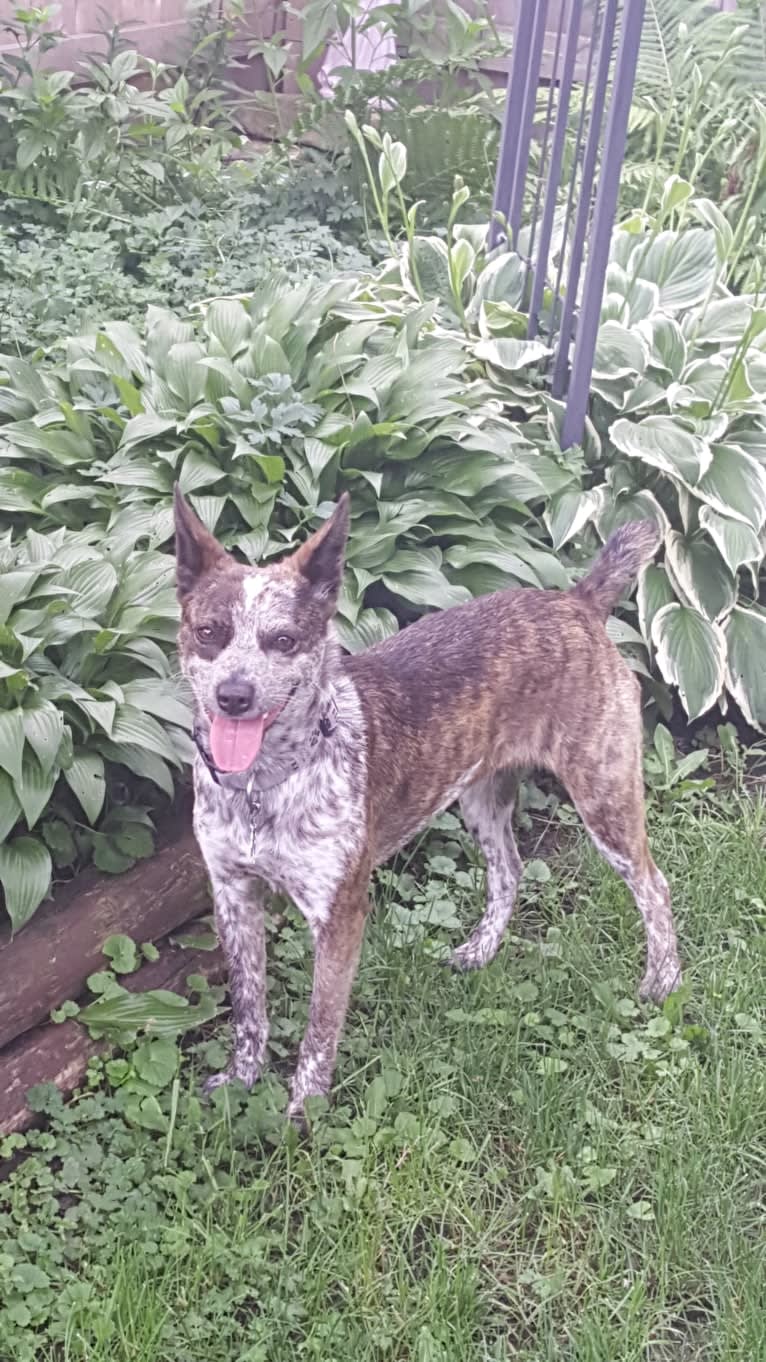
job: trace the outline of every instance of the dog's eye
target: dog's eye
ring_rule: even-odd
[[[291,635],[283,633],[274,638],[274,646],[276,650],[284,654],[288,654],[292,652],[296,645],[296,639]]]
[[[213,626],[209,625],[202,625],[195,628],[195,635],[198,641],[202,643],[210,643],[215,638],[215,630]]]

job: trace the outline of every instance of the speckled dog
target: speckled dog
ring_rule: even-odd
[[[648,959],[641,995],[661,1001],[679,984],[680,968],[667,884],[650,856],[644,825],[639,686],[603,628],[611,608],[657,546],[657,530],[647,521],[617,529],[585,578],[567,593],[526,589],[494,594],[428,617],[360,655],[344,657],[334,639],[332,621],[342,576],[350,509],[345,496],[321,529],[288,558],[260,569],[238,564],[207,531],[176,492],[177,583],[181,607],[180,656],[196,698],[195,830],[213,885],[218,929],[228,965],[235,1038],[229,1069],[209,1079],[209,1089],[234,1078],[253,1086],[262,1071],[267,1043],[264,896],[269,888],[288,894],[308,921],[316,947],[309,1020],[292,1085],[289,1115],[300,1118],[306,1097],[328,1092],[363,936],[371,872],[456,799],[487,863],[487,908],[479,924],[451,958],[460,970],[481,967],[495,955],[512,912],[521,866],[511,824],[518,767],[548,768],[564,783],[598,849],[627,883],[645,923]]]

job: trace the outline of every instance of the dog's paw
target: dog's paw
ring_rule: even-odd
[[[639,988],[639,996],[642,1001],[651,1001],[657,1004],[663,1003],[669,995],[679,988],[682,980],[682,972],[679,960],[674,957],[669,957],[658,966],[653,965],[648,968]]]
[[[232,1064],[226,1069],[211,1075],[202,1083],[202,1090],[205,1096],[210,1096],[219,1088],[235,1082],[241,1083],[248,1089],[253,1088],[259,1080],[261,1075],[259,1068],[245,1071],[239,1066]]]
[[[458,972],[466,972],[482,968],[495,956],[499,944],[484,936],[471,936],[451,953],[445,962]]]

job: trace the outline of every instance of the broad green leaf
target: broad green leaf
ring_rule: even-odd
[[[94,826],[97,822],[104,804],[106,789],[103,758],[96,752],[82,750],[75,753],[72,763],[63,773],[67,783],[80,804],[90,824]]]
[[[118,577],[115,567],[108,561],[101,557],[78,563],[65,574],[62,583],[72,594],[72,607],[77,613],[89,618],[96,619],[102,616],[118,584]]]
[[[740,520],[735,520],[720,514],[705,504],[699,511],[700,525],[707,531],[730,570],[733,574],[744,564],[759,563],[764,555],[757,536],[752,526]]]
[[[34,753],[25,749],[22,764],[22,775],[19,781],[14,782],[14,788],[17,799],[21,805],[28,828],[32,829],[49,802],[58,779],[59,772],[57,768],[44,770]]]
[[[699,611],[676,602],[665,606],[658,611],[652,623],[652,637],[660,670],[666,681],[677,686],[688,717],[692,720],[709,710],[719,697],[725,681],[726,665],[726,651],[724,635],[719,627],[706,619]]]
[[[596,516],[603,501],[603,492],[601,488],[588,491],[565,488],[552,498],[545,516],[545,520],[551,535],[554,549],[558,550],[567,542],[574,537]]]
[[[726,676],[727,686],[749,724],[761,729],[766,728],[766,614],[758,608],[747,608],[738,605],[732,611],[723,627],[727,647]]]
[[[180,1058],[178,1048],[168,1040],[152,1038],[144,1041],[138,1045],[133,1053],[133,1064],[140,1078],[145,1082],[156,1088],[164,1088],[170,1083],[177,1070]]]
[[[478,342],[474,348],[474,353],[478,359],[482,360],[491,366],[506,372],[514,372],[536,363],[549,353],[548,349],[542,342],[535,340],[517,340],[505,338],[496,338]]]
[[[229,358],[233,358],[242,347],[250,335],[252,327],[251,320],[242,302],[236,299],[219,299],[212,302],[207,309],[204,318],[204,328],[208,335],[216,339]]]
[[[486,301],[505,302],[513,308],[518,308],[522,302],[527,271],[524,261],[513,251],[497,256],[485,266],[477,278],[469,315],[473,318],[478,316],[481,304]]]
[[[44,772],[51,769],[56,759],[64,732],[64,722],[63,715],[55,705],[48,701],[38,699],[31,705],[25,707],[22,711],[22,720],[26,740],[38,758]]]
[[[150,780],[170,798],[173,798],[174,788],[173,779],[166,760],[152,751],[138,745],[126,743],[114,743],[109,740],[99,739],[99,747],[106,759],[124,766],[142,779]],[[173,764],[178,764],[175,758]]]
[[[398,621],[392,612],[382,607],[372,607],[361,610],[355,621],[351,622],[340,614],[336,616],[335,626],[341,645],[352,653],[357,653],[382,641],[398,632]]]
[[[682,330],[674,319],[664,315],[652,319],[652,347],[651,362],[659,365],[670,373],[674,380],[679,380],[687,362],[687,346]]]
[[[3,890],[6,909],[15,932],[28,922],[48,892],[52,871],[51,856],[44,844],[35,837],[19,837],[0,845],[0,884]]]
[[[418,281],[425,297],[430,298],[437,298],[444,302],[450,300],[451,292],[447,247],[440,238],[429,236],[418,236],[413,239],[410,253],[411,257],[409,269],[411,273],[414,265]]]
[[[650,241],[639,240],[633,249],[626,270],[629,277],[635,276],[655,283],[660,289],[660,305],[664,311],[672,313],[691,307],[706,298],[716,278],[717,268],[715,239],[712,232],[703,228],[687,228],[683,232],[663,231]]]
[[[176,430],[176,420],[167,417],[161,416],[154,412],[146,412],[133,417],[124,427],[120,440],[120,448],[122,449],[147,441],[155,441],[162,436]]]
[[[21,806],[16,796],[12,780],[4,770],[0,770],[0,843],[4,842],[17,823],[21,815]]]
[[[702,534],[687,537],[672,531],[666,539],[666,567],[679,596],[711,620],[717,620],[731,608],[736,598],[736,582],[714,543]]]
[[[24,725],[22,711],[17,708],[0,712],[0,768],[8,773],[15,782],[21,779],[22,765],[22,757],[25,741]]]
[[[122,688],[124,701],[128,704],[167,722],[183,728],[191,728],[191,712],[189,706],[184,703],[171,685],[167,682],[160,684],[154,679],[139,678],[125,683]]]
[[[615,321],[610,320],[601,324],[598,333],[593,368],[594,375],[613,380],[632,374],[642,375],[648,362],[648,348],[639,332],[631,330]]]
[[[712,447],[712,461],[695,488],[694,493],[722,515],[745,521],[756,530],[760,530],[766,519],[766,469],[751,456],[734,444],[717,444]]]
[[[389,591],[409,602],[420,607],[430,606],[441,609],[462,603],[470,599],[470,593],[466,588],[451,584],[440,570],[430,567],[405,571],[395,575],[383,574],[381,579]]]
[[[638,520],[651,519],[656,523],[663,539],[670,527],[668,517],[652,492],[647,489],[639,489],[610,497],[606,495],[602,500],[601,508],[595,516],[598,531],[604,542],[618,526]]]
[[[636,423],[623,418],[616,421],[609,431],[610,439],[621,452],[669,475],[680,478],[693,489],[711,465],[713,454],[705,441],[684,430],[671,416],[650,416]]]
[[[206,369],[198,362],[205,357],[204,347],[197,341],[188,341],[172,345],[167,355],[165,366],[165,377],[170,387],[183,404],[183,412],[187,411],[204,397],[207,375]]]
[[[129,704],[118,705],[111,735],[113,742],[120,744],[124,743],[144,748],[153,753],[157,754],[174,766],[178,764],[174,750],[163,728],[152,716]]]

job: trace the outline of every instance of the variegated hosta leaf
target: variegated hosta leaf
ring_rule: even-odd
[[[699,511],[700,525],[706,530],[733,575],[743,565],[759,564],[765,554],[751,524],[722,515],[705,504]]]
[[[694,719],[707,711],[716,703],[724,686],[726,671],[726,643],[721,627],[707,620],[698,610],[675,602],[663,606],[654,617],[652,624],[652,638],[660,671],[667,682],[678,687],[682,702],[689,718]]]
[[[766,612],[754,604],[748,608],[741,606],[734,609],[723,625],[727,648],[726,675],[727,686],[748,722],[761,729],[766,728]]]
[[[683,429],[671,416],[650,416],[637,423],[621,418],[613,424],[609,433],[613,444],[623,453],[673,478],[679,478],[691,488],[695,488],[711,464],[713,456],[710,448],[705,441]]]
[[[686,537],[674,531],[668,535],[665,544],[665,564],[678,596],[711,620],[719,619],[730,610],[736,600],[736,581],[713,542],[701,533]]]

